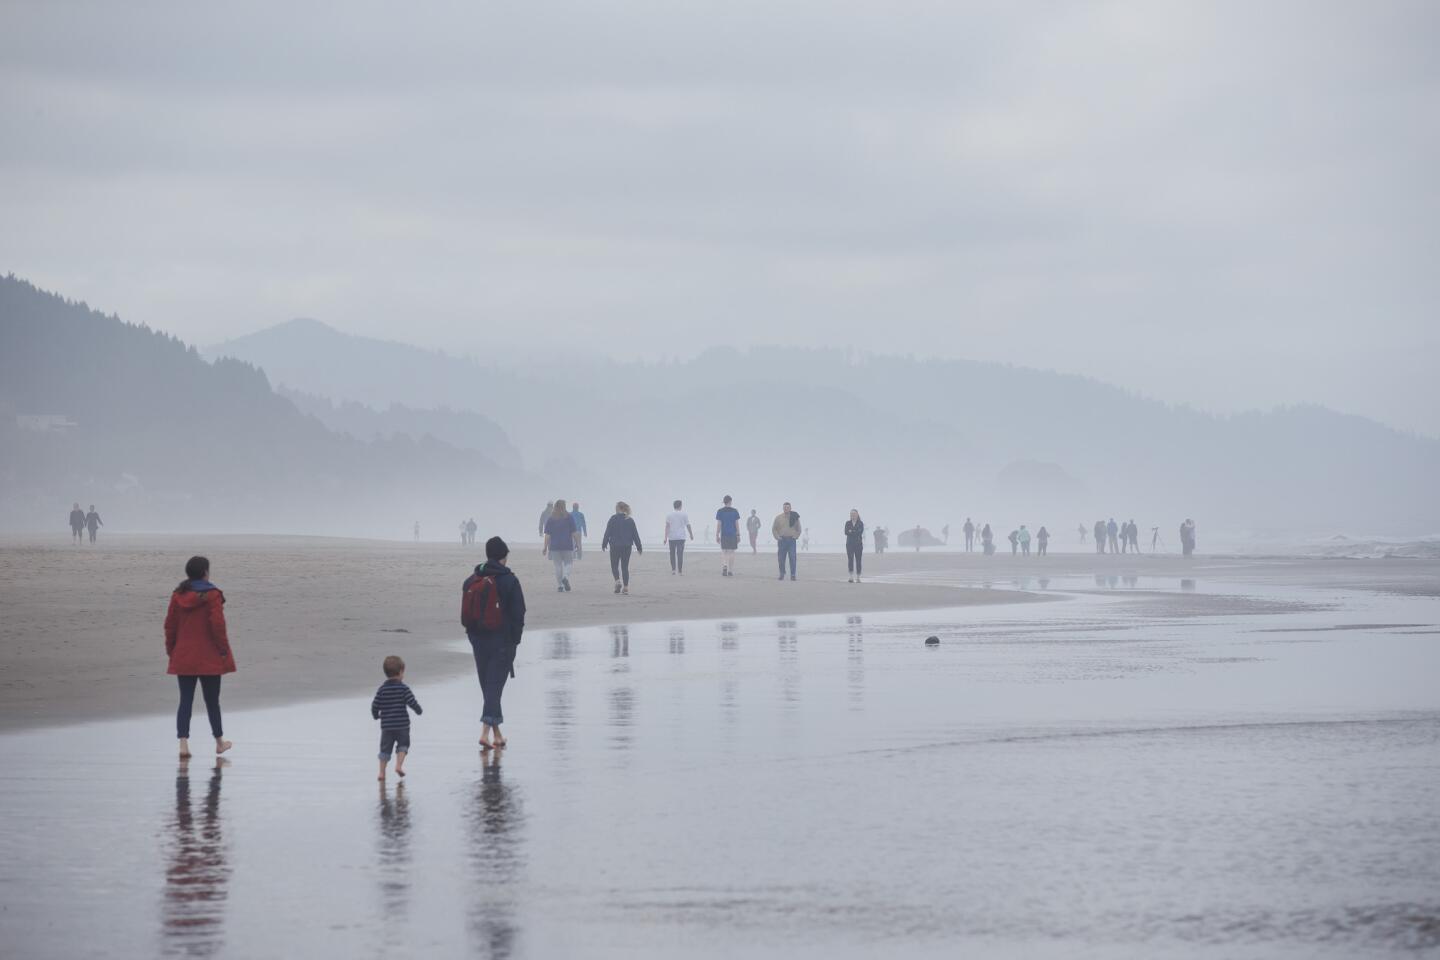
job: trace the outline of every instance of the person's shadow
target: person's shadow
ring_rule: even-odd
[[[180,760],[175,786],[174,815],[168,826],[168,851],[163,909],[163,940],[167,954],[183,954],[187,956],[209,956],[221,951],[224,939],[224,916],[231,870],[223,835],[220,803],[222,774],[229,761],[217,757],[197,816],[193,802],[188,760]]]
[[[489,752],[485,758],[481,778],[476,784],[467,819],[470,844],[470,862],[478,895],[470,911],[470,928],[479,956],[504,960],[515,952],[518,933],[516,918],[520,898],[517,889],[525,861],[521,832],[524,821],[523,809],[516,789],[503,781],[500,764],[504,753],[502,748]]]

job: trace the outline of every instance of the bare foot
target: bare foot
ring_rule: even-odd
[[[227,752],[234,744],[230,741],[221,739],[217,739],[216,744],[216,751],[217,755]]]
[[[183,739],[179,741],[179,755],[180,759],[188,759],[192,756],[188,744],[188,740]]]
[[[508,742],[508,740],[502,736],[496,735],[493,746],[496,748],[502,748],[506,746]]]
[[[398,768],[397,767],[396,772],[397,776],[403,779],[406,775],[404,771]]]

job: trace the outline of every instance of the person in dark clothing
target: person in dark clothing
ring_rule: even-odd
[[[499,732],[503,719],[501,700],[507,678],[512,674],[515,655],[523,633],[526,607],[520,581],[508,567],[508,546],[499,536],[489,538],[485,546],[487,562],[478,566],[462,587],[462,605],[471,588],[494,591],[489,594],[499,606],[501,622],[497,628],[487,628],[479,621],[465,624],[475,661],[483,698],[480,744],[482,749],[503,748],[508,741]],[[477,582],[484,579],[490,580],[486,585]]]
[[[976,528],[971,519],[967,517],[963,529],[965,541],[965,552],[973,552],[974,537]]]
[[[575,560],[580,561],[583,551],[583,540],[588,534],[588,528],[585,515],[581,512],[579,502],[573,502],[570,509],[571,517],[575,524],[577,535],[575,550]]]
[[[554,506],[554,501],[548,501],[546,507],[539,518],[538,529],[538,535],[543,538],[545,531],[545,524],[552,514]]]
[[[628,595],[628,587],[630,580],[629,566],[632,547],[637,554],[643,554],[643,545],[635,522],[631,516],[631,509],[627,503],[620,501],[615,504],[615,513],[608,522],[602,540],[601,551],[609,551],[612,574],[615,580],[615,593]]]
[[[862,570],[862,561],[865,526],[857,510],[851,509],[849,518],[843,527],[846,540],[847,564],[847,569],[850,574],[849,582],[860,582]]]
[[[1106,530],[1108,537],[1108,549],[1111,554],[1115,554],[1119,552],[1118,543],[1118,533],[1119,527],[1112,516],[1106,525]]]
[[[1012,550],[1012,555],[1016,555],[1018,552],[1019,540],[1019,534],[1018,530],[1012,530],[1008,537]]]
[[[1043,556],[1047,554],[1047,546],[1050,535],[1046,527],[1042,525],[1036,534],[1037,544],[1037,556]]]
[[[104,524],[92,503],[85,517],[85,521],[89,534],[89,539],[91,543],[95,542],[98,527]]]
[[[419,716],[423,711],[410,688],[404,683],[405,663],[399,656],[391,655],[384,658],[382,669],[387,678],[377,690],[371,705],[372,718],[381,722],[381,735],[379,753],[379,780],[384,782],[387,767],[393,749],[396,756],[395,773],[403,779],[405,775],[402,767],[410,749],[410,720],[407,708]]]
[[[994,541],[992,528],[987,522],[983,527],[981,532],[982,548],[983,554],[987,556],[994,554]]]
[[[80,509],[78,502],[75,502],[69,516],[69,520],[72,531],[72,542],[78,544],[82,542],[83,538],[83,533],[86,521],[86,515],[84,511]]]
[[[1102,520],[1097,520],[1094,526],[1094,539],[1097,554],[1104,554],[1106,551],[1106,523]]]

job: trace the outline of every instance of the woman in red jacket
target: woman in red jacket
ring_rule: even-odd
[[[168,673],[177,676],[180,690],[177,730],[180,757],[190,757],[188,738],[196,684],[200,683],[218,756],[233,746],[223,738],[219,697],[222,674],[235,672],[236,667],[228,639],[223,608],[225,596],[208,578],[210,566],[207,558],[195,555],[185,566],[186,577],[172,593],[164,625],[166,648],[169,659]]]

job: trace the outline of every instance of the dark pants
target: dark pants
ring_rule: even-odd
[[[796,571],[796,540],[792,537],[783,537],[778,539],[778,559],[780,576],[784,577],[787,555],[789,562],[790,577],[794,578]]]
[[[408,754],[410,747],[410,728],[408,724],[404,727],[392,729],[382,729],[379,750],[378,759],[386,761],[391,760],[392,750],[401,754]]]
[[[679,572],[683,572],[684,553],[686,541],[682,539],[677,540],[673,539],[668,541],[669,553],[672,571]]]
[[[181,675],[177,677],[180,691],[180,700],[177,715],[177,738],[188,739],[197,679],[201,687],[211,729],[213,736],[218,739],[223,736],[220,702],[221,675]]]
[[[965,548],[966,552],[973,552],[973,533],[967,533],[965,536]]]
[[[91,526],[88,531],[89,533],[89,539],[91,543],[94,543],[96,539],[97,528]]]
[[[610,546],[610,564],[613,578],[622,582],[623,586],[628,586],[630,578],[629,571],[629,564],[632,550],[632,546]]]
[[[1047,545],[1048,541],[1044,540],[1038,541],[1038,555],[1047,555]]]
[[[848,571],[860,576],[862,565],[863,543],[847,542],[846,548],[847,552],[847,567]]]
[[[469,635],[483,697],[482,723],[498,727],[503,721],[501,702],[504,687],[509,675],[515,652],[515,647],[504,633],[473,633]]]

